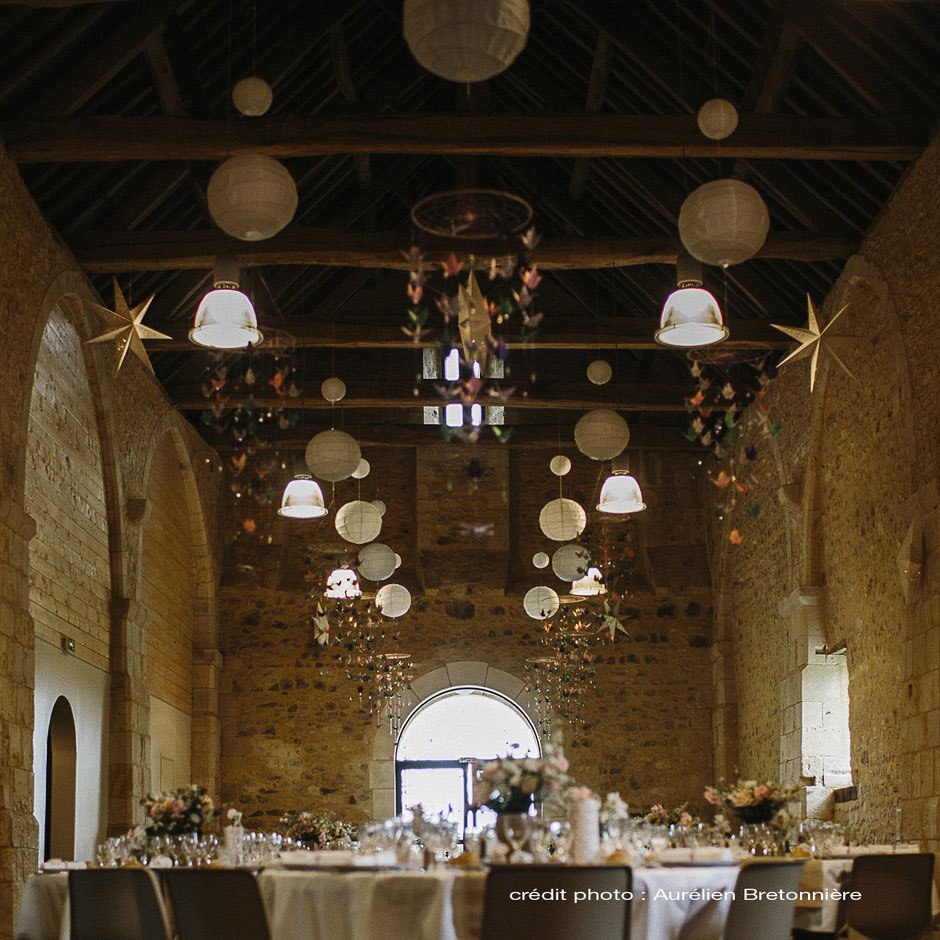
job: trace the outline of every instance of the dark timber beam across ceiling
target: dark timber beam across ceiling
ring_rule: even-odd
[[[259,117],[248,121],[197,120],[166,116],[144,117],[101,117],[47,121],[4,121],[0,129],[8,153],[17,163],[212,160],[220,160],[237,153],[258,152],[281,158],[355,153],[591,157],[699,158],[900,161],[915,159],[924,149],[934,122],[929,115],[850,118],[808,118],[769,114],[742,114],[735,134],[718,144],[705,138],[697,129],[695,115],[476,114],[472,115],[416,114],[352,115],[324,118]]]

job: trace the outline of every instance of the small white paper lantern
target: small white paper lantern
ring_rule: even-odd
[[[548,502],[541,510],[539,520],[541,531],[549,538],[556,541],[568,541],[578,536],[584,529],[586,525],[586,514],[582,506],[573,500],[565,498],[560,498]]]
[[[560,477],[565,475],[571,471],[571,462],[569,458],[563,455],[556,455],[550,462],[550,469],[553,474]]]
[[[360,446],[352,437],[344,432],[335,430],[326,430],[314,436],[308,444],[306,451],[306,464],[315,477],[331,482],[337,482],[350,477],[358,465],[361,458]]]
[[[702,105],[697,116],[698,126],[703,135],[711,139],[718,140],[725,139],[733,133],[738,124],[738,113],[734,105],[728,100],[721,98],[713,98]]]
[[[367,477],[371,469],[369,462],[365,458],[361,458],[358,463],[354,471],[352,472],[351,477],[358,480]]]
[[[538,552],[533,556],[532,561],[535,568],[539,569],[543,569],[548,566],[550,559],[546,552]]]
[[[270,85],[263,79],[257,76],[251,76],[242,79],[235,84],[232,93],[232,99],[237,111],[246,116],[261,116],[268,111],[273,101],[273,93]]]
[[[725,267],[745,261],[754,256],[764,243],[769,227],[769,213],[762,197],[751,185],[735,179],[721,179],[701,185],[685,199],[679,214],[679,232],[682,243],[691,255],[704,263]]]
[[[538,620],[544,620],[554,616],[559,607],[559,596],[552,588],[545,586],[537,586],[530,589],[523,598],[523,606],[526,613],[532,618]]]
[[[385,503],[381,500],[377,499],[372,501],[372,505],[376,508],[380,515],[384,517],[387,508]]]
[[[409,591],[402,585],[394,583],[382,586],[375,595],[375,605],[384,616],[394,618],[402,616],[410,609],[412,599]]]
[[[401,566],[402,562],[402,558],[401,558],[400,554],[396,553],[395,556],[395,569],[397,569]]]
[[[594,385],[603,385],[610,381],[612,374],[612,367],[606,360],[594,360],[589,365],[587,369],[587,377]]]
[[[342,400],[346,394],[346,387],[344,382],[336,376],[325,379],[321,386],[321,394],[326,401],[335,402]]]
[[[508,67],[524,47],[529,29],[529,6],[527,0],[405,0],[403,11],[403,31],[405,39],[416,60],[427,70],[440,77],[453,82],[479,82],[493,77]]]
[[[336,568],[329,576],[326,583],[325,597],[337,599],[359,597],[362,591],[355,572],[348,568]]]
[[[358,553],[358,568],[360,575],[372,581],[383,581],[392,575],[396,568],[396,553],[388,546],[382,543],[373,542],[364,546]]]
[[[614,411],[607,409],[595,409],[582,416],[577,423],[574,430],[574,439],[579,450],[589,458],[600,461],[614,459],[625,449],[629,441],[629,428],[625,420]]]
[[[285,227],[295,215],[298,199],[296,186],[288,170],[274,158],[257,152],[232,156],[214,171],[207,187],[207,198],[210,214],[220,229],[230,236],[247,241],[255,241],[269,238]]]
[[[362,544],[372,541],[380,534],[382,523],[382,517],[372,504],[361,500],[355,500],[345,504],[336,512],[335,527],[340,536],[346,540],[358,544]]]
[[[552,568],[557,577],[563,581],[573,582],[584,576],[590,565],[590,554],[588,550],[578,543],[568,543],[557,549],[552,556]]]

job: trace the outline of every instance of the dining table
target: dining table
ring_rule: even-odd
[[[481,935],[486,872],[445,866],[427,871],[314,867],[304,868],[275,863],[258,872],[258,884],[274,940],[434,940],[477,940]],[[722,935],[739,869],[738,864],[675,864],[632,868],[633,898],[630,911],[631,937],[639,940],[716,940]],[[67,873],[43,873],[32,876],[26,885],[15,931],[17,940],[69,940]],[[838,915],[838,901],[828,898],[839,889],[840,874],[851,867],[852,858],[809,859],[804,866],[800,888],[807,892],[823,892],[823,898],[797,903],[793,926],[812,932],[834,932]]]

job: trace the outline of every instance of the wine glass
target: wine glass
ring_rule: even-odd
[[[509,863],[519,863],[531,860],[531,856],[522,851],[522,847],[526,842],[530,833],[530,826],[529,817],[521,814],[505,814],[503,818],[503,830],[505,837],[509,843],[512,851],[508,859]]]

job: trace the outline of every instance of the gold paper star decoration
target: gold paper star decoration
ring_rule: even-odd
[[[114,282],[115,311],[96,304],[88,304],[93,311],[117,327],[88,341],[94,343],[116,340],[116,356],[117,360],[115,376],[120,370],[130,349],[144,364],[151,374],[155,374],[143,343],[143,339],[171,339],[172,337],[143,325],[142,321],[155,295],[151,295],[146,301],[130,310],[115,277]]]
[[[838,347],[842,347],[843,351],[857,340],[856,336],[830,334],[830,331],[842,313],[847,309],[847,305],[843,306],[823,329],[819,329],[817,315],[811,297],[807,293],[808,324],[806,329],[771,324],[776,328],[799,342],[800,346],[781,360],[778,367],[792,360],[802,358],[812,353],[810,369],[810,389],[812,394],[814,388],[819,360],[820,350],[828,353],[850,378],[855,378],[837,352]]]
[[[466,288],[462,284],[459,289],[459,304],[458,325],[464,352],[464,357],[467,363],[478,362],[480,367],[480,377],[486,378],[486,364],[489,352],[489,344],[492,338],[489,310],[485,299],[474,275],[471,272]]]

